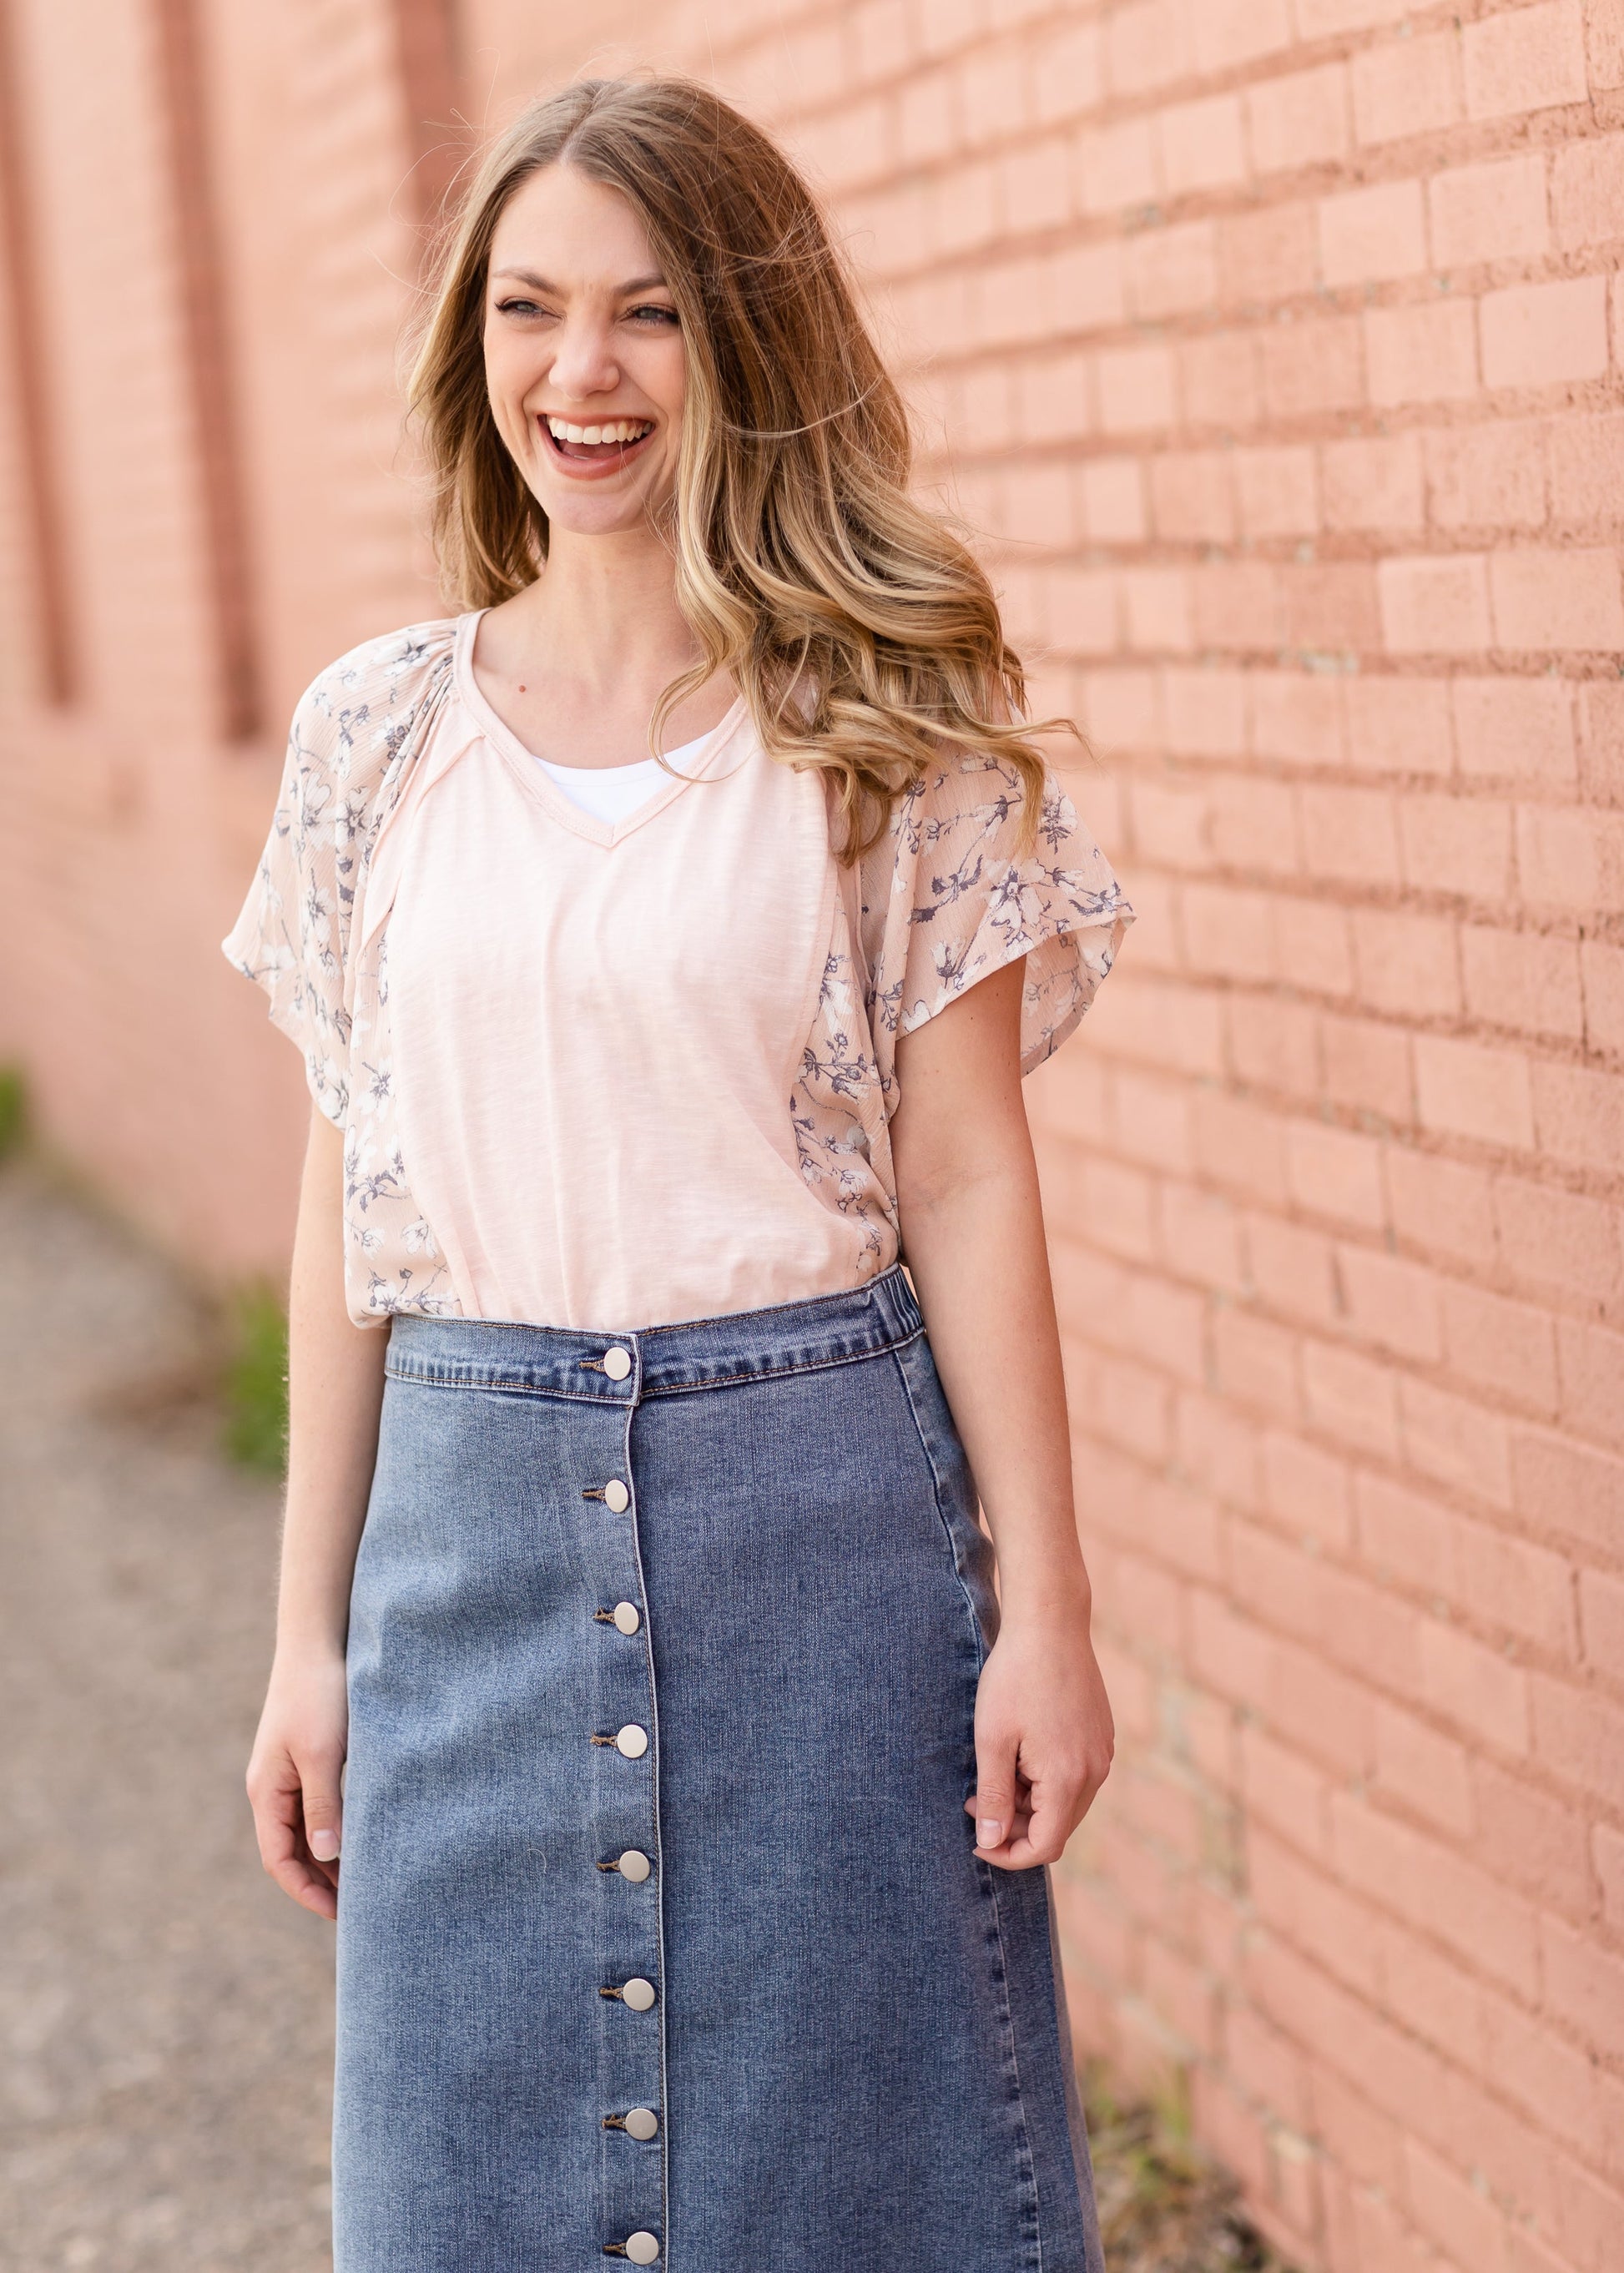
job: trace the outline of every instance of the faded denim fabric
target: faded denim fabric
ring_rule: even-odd
[[[996,1872],[975,1856],[969,1818],[975,1684],[996,1615],[973,1484],[910,1287],[896,1264],[861,1289],[616,1336],[459,1318],[394,1318],[375,1479],[355,1579],[350,1654],[351,1727],[339,1923],[339,2040],[335,2164],[336,2273],[582,2273],[607,2256],[703,2273],[1101,2273],[1092,2185],[1056,1968],[1048,1874]]]

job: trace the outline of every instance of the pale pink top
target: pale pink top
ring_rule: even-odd
[[[900,799],[885,838],[853,871],[834,858],[823,776],[767,757],[741,701],[636,809],[610,826],[573,803],[493,712],[473,680],[474,614],[372,641],[321,675],[297,710],[281,797],[259,870],[223,951],[268,992],[272,1017],[302,1045],[312,1094],[345,1134],[345,1282],[351,1317],[372,1324],[400,1309],[615,1331],[763,1306],[857,1286],[897,1259],[898,1231],[887,1127],[898,1098],[894,1042],[990,971],[1024,955],[1023,1071],[1041,1061],[1077,1024],[1132,917],[1114,877],[1051,777],[1033,858],[1012,862],[1019,778],[994,759],[944,757]]]

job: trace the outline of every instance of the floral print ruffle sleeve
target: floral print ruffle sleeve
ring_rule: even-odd
[[[278,800],[253,882],[222,950],[233,965],[266,991],[271,1020],[301,1049],[312,1097],[330,1121],[344,1128],[350,1103],[353,993],[348,956],[358,891],[372,842],[393,784],[392,769],[408,739],[447,642],[441,626],[429,624],[368,642],[329,666],[307,688],[294,713]]]
[[[864,862],[862,933],[869,979],[874,1047],[890,1111],[897,1102],[893,1071],[897,1039],[920,1026],[978,981],[1023,956],[1026,958],[1020,1031],[1020,1068],[1023,1076],[1045,1061],[1074,1030],[1112,964],[1132,911],[1101,851],[1080,826],[1072,800],[1048,767],[1034,849],[1024,859],[1015,858],[1025,791],[1016,768],[993,755],[947,755],[929,768],[898,802],[889,834]]]

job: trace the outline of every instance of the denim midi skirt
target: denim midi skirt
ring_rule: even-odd
[[[996,1614],[973,1483],[909,1284],[897,1264],[861,1289],[694,1322],[616,1334],[402,1314],[391,1324],[377,1467],[354,1580],[349,1661],[351,1722],[339,1904],[335,2197],[336,2273],[583,2273],[605,2258],[705,2273],[1100,2273],[1091,2173],[1071,2063],[1047,1873],[997,1872],[977,1857],[969,1818],[975,1686]]]

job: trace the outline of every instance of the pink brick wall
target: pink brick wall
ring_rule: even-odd
[[[919,407],[931,481],[981,530],[1045,703],[1076,709],[1098,754],[1070,776],[1141,914],[1084,1038],[1034,1079],[1091,1557],[1123,1739],[1119,1769],[1065,1870],[1065,1931],[1082,2037],[1132,2072],[1187,2067],[1201,2134],[1241,2172],[1256,2214],[1304,2268],[1371,2273],[1618,2273],[1624,2247],[1624,626],[1618,547],[1624,484],[1624,7],[1616,0],[763,0],[598,7],[589,42],[519,0],[462,0],[461,107],[481,118],[565,73],[642,60],[702,69],[784,131],[827,188]],[[282,1252],[300,1100],[285,1051],[212,955],[262,830],[276,752],[227,752],[199,734],[201,524],[174,364],[180,334],[153,171],[149,10],[102,0],[98,80],[60,0],[9,0],[34,74],[33,151],[62,247],[114,231],[95,321],[116,328],[119,421],[108,431],[106,331],[83,341],[82,267],[47,266],[88,692],[68,714],[29,707],[26,661],[4,663],[0,1044],[28,1055],[50,1127],[154,1223],[244,1263]],[[266,11],[205,9],[271,710],[346,641],[423,606],[388,377],[412,238],[394,11],[377,0],[301,0]],[[0,436],[0,606],[29,649],[25,521],[12,426]]]

